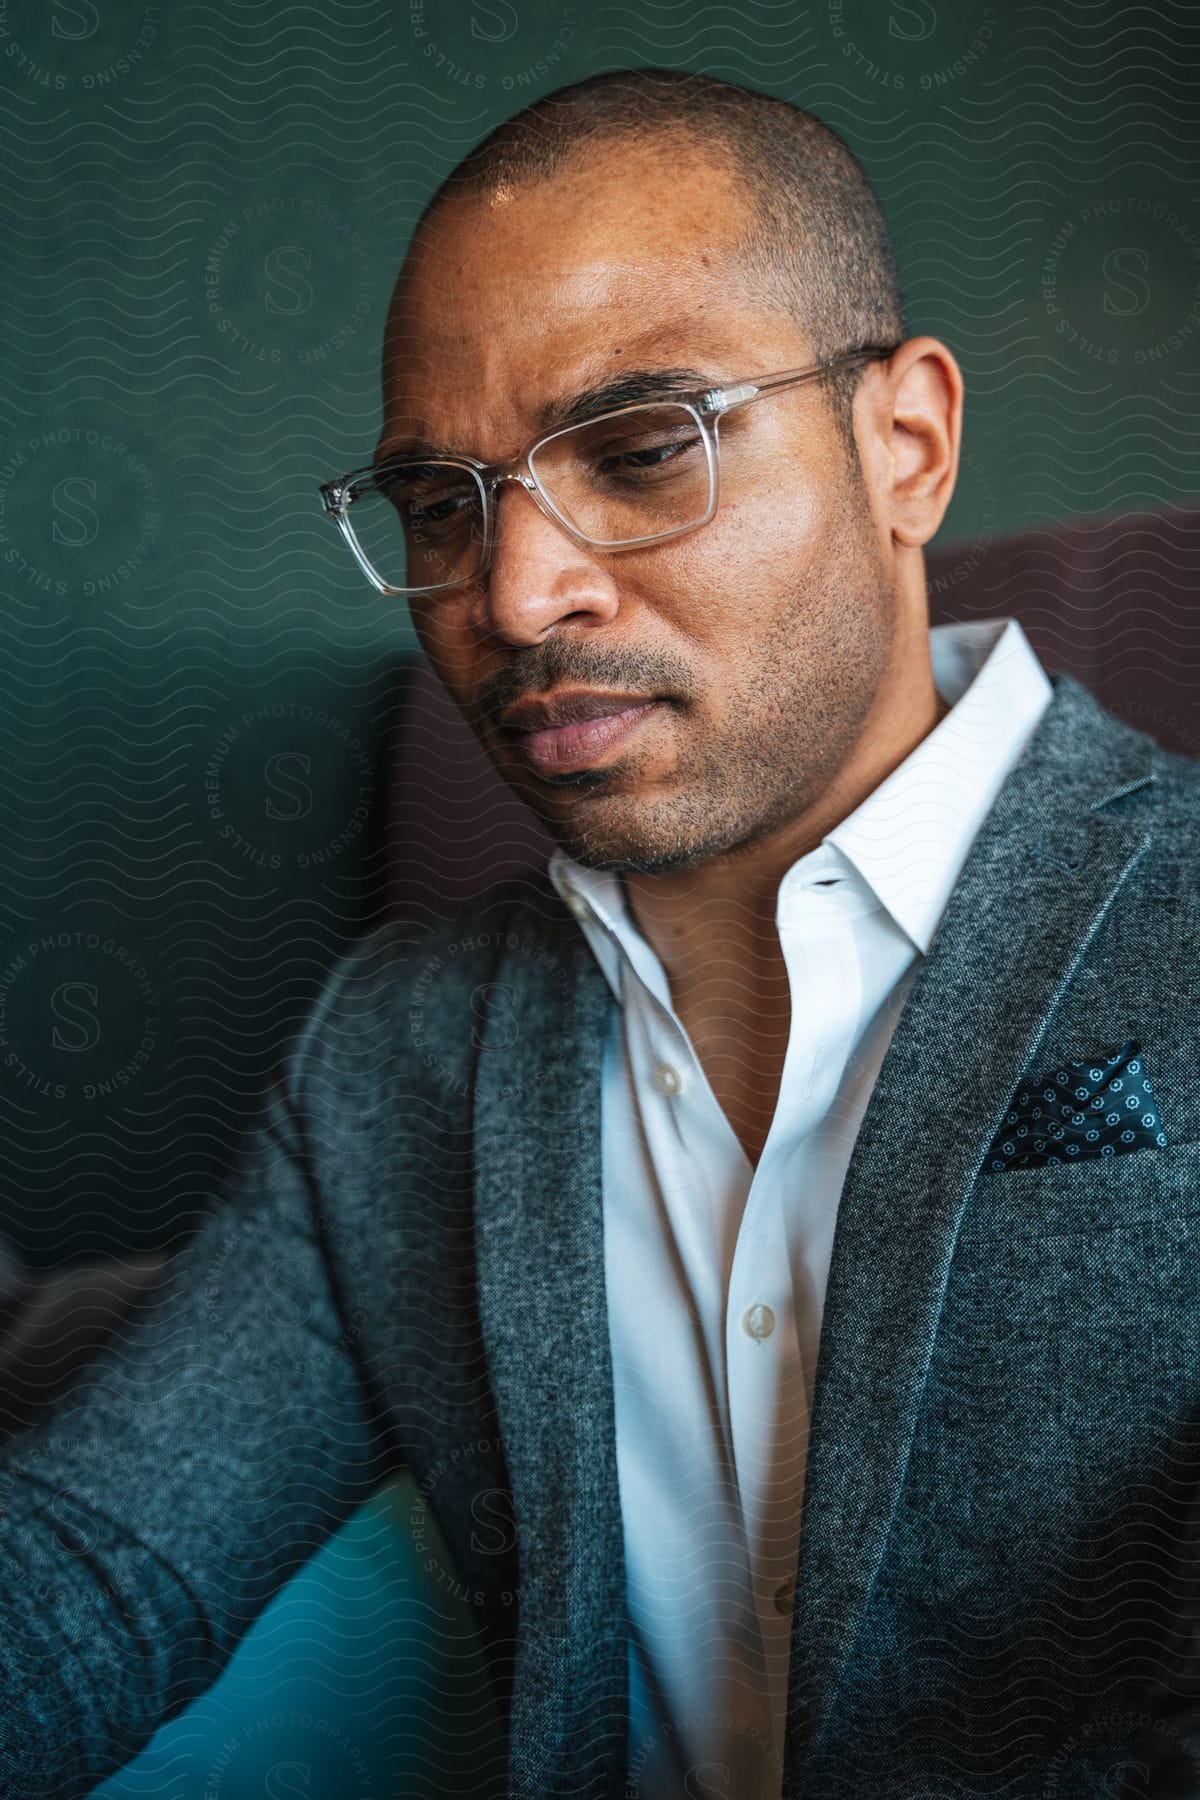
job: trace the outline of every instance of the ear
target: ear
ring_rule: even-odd
[[[897,545],[920,547],[931,539],[941,523],[955,487],[960,450],[964,383],[960,369],[950,349],[933,337],[907,339],[881,369],[882,378],[873,387],[869,416],[864,422],[866,445],[876,482],[877,499]]]

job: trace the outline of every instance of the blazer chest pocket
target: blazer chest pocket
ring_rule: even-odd
[[[994,1236],[1000,1239],[1074,1237],[1139,1226],[1164,1227],[1189,1221],[1200,1236],[1200,1140],[1138,1150],[1110,1157],[1084,1156],[1076,1160],[980,1173],[972,1188],[962,1226],[962,1234]]]

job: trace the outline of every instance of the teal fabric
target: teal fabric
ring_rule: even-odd
[[[1058,675],[1052,702],[981,830],[900,1017],[858,1137],[841,1197],[816,1379],[798,1567],[783,1792],[786,1796],[1106,1795],[1173,1644],[1182,1520],[1199,1473],[1200,1073],[1194,1018],[1199,770],[1103,712],[1079,684]],[[504,884],[446,922],[376,933],[340,963],[298,1042],[259,1135],[224,1200],[115,1350],[84,1374],[58,1413],[0,1458],[0,1660],[5,1676],[0,1773],[6,1795],[84,1792],[211,1683],[284,1582],[402,1466],[446,1544],[447,1577],[471,1604],[508,1741],[506,1793],[516,1800],[627,1794],[626,1621],[602,1239],[599,1059],[614,997],[548,879],[540,873]],[[1171,1146],[1014,1171],[985,1171],[982,1162],[1022,1078],[1135,1036],[1151,1057]]]
[[[163,1728],[134,1760],[95,1790],[96,1800],[266,1800],[400,1800],[462,1800],[503,1789],[503,1743],[466,1603],[428,1570],[430,1528],[411,1480],[401,1477],[384,1485],[273,1600],[246,1636],[218,1683]]]

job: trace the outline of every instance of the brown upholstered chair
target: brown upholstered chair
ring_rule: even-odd
[[[1085,519],[1061,526],[934,547],[926,558],[932,623],[1009,616],[1018,618],[1047,670],[1074,674],[1113,713],[1155,737],[1164,747],[1200,758],[1200,613],[1193,598],[1200,587],[1200,501],[1160,510]],[[420,918],[477,893],[491,881],[544,861],[553,845],[541,825],[498,776],[441,685],[421,658],[415,658],[405,683],[387,796],[392,908],[400,916]]]

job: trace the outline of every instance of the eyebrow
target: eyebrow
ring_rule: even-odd
[[[622,406],[665,396],[669,393],[719,385],[719,381],[694,368],[671,367],[667,368],[627,370],[607,381],[582,390],[567,398],[550,402],[538,413],[538,430],[547,431],[585,421]],[[406,435],[386,442],[377,452],[373,460],[375,465],[396,456],[434,459],[469,454],[458,448],[419,436]]]

